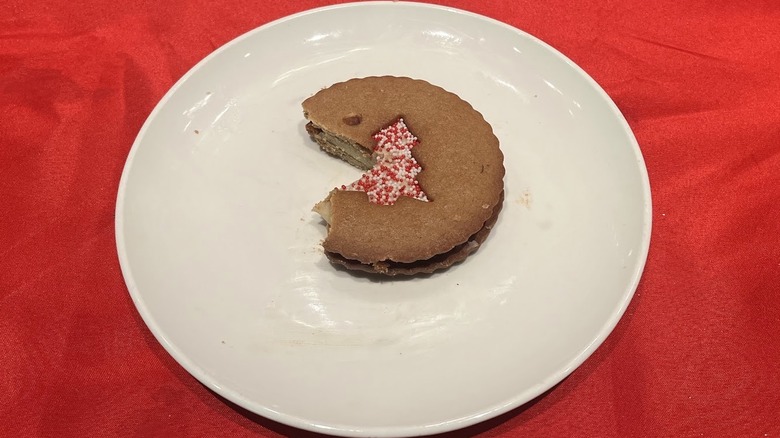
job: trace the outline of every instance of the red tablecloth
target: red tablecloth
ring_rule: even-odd
[[[603,346],[574,373],[539,399],[503,416],[452,435],[573,437],[690,436],[780,436],[780,2],[773,0],[736,1],[544,0],[496,1],[454,0],[440,2],[499,19],[537,36],[563,52],[590,73],[614,99],[634,130],[649,168],[654,205],[652,245],[643,280],[625,316]],[[157,343],[134,308],[121,277],[114,242],[114,205],[120,173],[132,143],[145,118],[167,89],[201,58],[238,35],[281,16],[330,3],[325,1],[104,1],[7,0],[0,5],[0,434],[8,436],[299,436],[300,431],[262,419],[224,401],[187,374]]]

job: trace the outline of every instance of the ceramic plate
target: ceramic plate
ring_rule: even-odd
[[[128,289],[143,319],[162,345],[186,370],[218,394],[262,416],[303,429],[350,436],[422,435],[452,430],[490,418],[531,400],[567,376],[601,344],[621,317],[636,288],[648,250],[651,223],[649,183],[640,150],[625,120],[605,93],[582,70],[546,44],[508,25],[466,12],[429,5],[385,2],[344,5],[309,11],[268,24],[234,40],[199,63],[168,92],[144,124],[131,151],[121,179],[116,212],[117,250]],[[336,270],[327,262],[320,245],[326,228],[311,208],[335,186],[357,179],[359,171],[320,152],[306,135],[300,102],[321,88],[353,77],[390,74],[422,78],[456,93],[476,107],[493,126],[506,158],[506,202],[497,224],[482,249],[458,266],[426,278],[379,280]]]

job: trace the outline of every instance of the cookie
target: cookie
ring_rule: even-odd
[[[352,79],[321,90],[303,102],[304,115],[309,121],[306,128],[311,138],[325,151],[367,171],[360,180],[333,190],[315,209],[328,222],[328,234],[322,245],[331,262],[350,269],[389,275],[425,273],[448,267],[472,254],[486,238],[498,217],[503,199],[503,156],[492,128],[470,104],[454,94],[425,81],[402,77],[383,76]]]

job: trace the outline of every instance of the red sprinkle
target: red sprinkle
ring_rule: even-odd
[[[341,186],[341,190],[360,191],[366,192],[370,202],[383,205],[393,205],[400,196],[407,196],[423,201],[428,201],[427,197],[420,187],[416,177],[423,169],[411,155],[411,149],[419,143],[418,139],[408,129],[403,120],[399,118],[397,122],[383,129],[373,136],[376,143],[374,150],[377,160],[375,166],[358,180],[347,186]]]

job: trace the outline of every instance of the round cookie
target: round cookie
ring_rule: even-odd
[[[351,269],[388,274],[411,274],[445,268],[469,255],[485,239],[497,217],[503,196],[503,155],[491,127],[471,105],[448,91],[424,81],[401,77],[382,76],[353,79],[325,88],[303,102],[304,115],[310,120],[307,130],[323,149],[364,169],[369,167],[374,135],[401,118],[420,142],[410,152],[423,169],[416,177],[429,202],[402,196],[393,205],[381,205],[369,202],[368,196],[362,191],[334,190],[317,208],[330,224],[323,246],[331,261]],[[355,147],[347,157],[342,156],[339,148]]]

